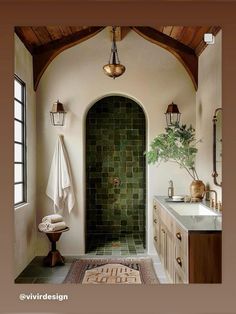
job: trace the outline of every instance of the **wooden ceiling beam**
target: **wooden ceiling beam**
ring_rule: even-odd
[[[36,90],[39,83],[41,77],[48,66],[55,57],[63,51],[71,47],[92,37],[102,30],[105,27],[89,27],[78,32],[46,44],[34,48],[32,53],[33,57],[33,65],[34,89]]]
[[[127,34],[130,30],[130,27],[122,26],[123,27],[117,26],[115,28],[115,39],[116,41],[120,41],[123,40],[123,39]],[[109,32],[110,38],[111,42],[113,38],[112,30],[112,26],[109,26],[107,27]]]
[[[31,28],[32,27],[23,26],[21,27],[15,27],[15,32],[27,49],[32,55],[33,53],[33,47],[37,45],[38,39],[35,34]],[[30,38],[30,41],[27,40],[27,38]]]
[[[157,30],[150,27],[132,27],[132,29],[144,38],[155,44],[156,44],[174,54],[183,65],[187,71],[190,76],[196,90],[198,85],[198,58],[195,53],[195,51],[191,48],[172,38],[162,33]]]

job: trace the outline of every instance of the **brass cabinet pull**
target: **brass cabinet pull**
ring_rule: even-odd
[[[181,233],[179,232],[177,232],[176,235],[177,239],[181,241],[182,239]]]
[[[154,236],[154,241],[158,242],[157,241],[157,236]]]
[[[180,257],[177,257],[176,260],[179,266],[182,267],[182,261]]]
[[[157,219],[154,219],[154,223],[157,224]]]
[[[160,230],[165,234],[165,230],[163,229]]]
[[[157,207],[158,206],[154,205],[154,209],[157,209]]]

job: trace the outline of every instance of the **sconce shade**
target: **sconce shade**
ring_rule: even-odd
[[[178,106],[172,102],[172,103],[168,105],[165,115],[166,115],[166,120],[167,126],[171,126],[175,124],[180,122],[180,118],[181,114],[179,111]]]
[[[63,126],[64,124],[66,111],[64,109],[63,104],[59,102],[59,100],[57,100],[57,102],[54,103],[50,112],[51,121],[52,125],[57,126]]]
[[[113,78],[114,79],[117,77],[121,76],[125,71],[126,69],[124,65],[120,64],[120,60],[119,60],[117,48],[115,38],[115,27],[112,27],[112,44],[110,57],[108,62],[109,63],[103,66],[104,73],[108,76]]]

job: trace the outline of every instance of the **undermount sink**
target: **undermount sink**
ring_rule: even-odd
[[[173,210],[181,216],[220,216],[220,213],[217,213],[203,205],[198,203],[175,203],[177,204],[173,204],[169,205]]]

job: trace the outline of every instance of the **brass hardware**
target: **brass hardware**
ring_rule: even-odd
[[[158,242],[157,241],[157,236],[154,236],[154,241]]]
[[[181,241],[182,239],[181,233],[179,232],[177,232],[176,235],[177,239]]]
[[[157,224],[157,219],[154,219],[154,223]]]
[[[177,257],[176,260],[179,266],[182,267],[182,261],[180,257]]]
[[[215,111],[213,118],[213,167],[213,171],[212,176],[214,180],[214,184],[218,186],[222,186],[222,181],[221,183],[222,178],[222,174],[219,166],[217,165],[221,165],[222,161],[222,137],[221,133],[222,121],[222,108],[217,108]],[[217,172],[219,171],[220,173]]]
[[[208,200],[209,200],[207,196],[209,196],[211,192],[214,193],[214,199],[210,198],[210,207],[214,209],[217,209],[217,203],[218,205],[217,198],[217,191],[208,189],[208,190],[205,191],[205,199]]]
[[[215,209],[215,203],[214,199],[210,199],[210,208]]]
[[[157,209],[157,207],[158,206],[154,205],[154,209]]]
[[[118,177],[114,177],[116,178],[113,178],[112,183],[114,187],[118,187],[120,184],[121,183],[119,178]]]
[[[160,230],[165,234],[165,230],[163,229]]]

